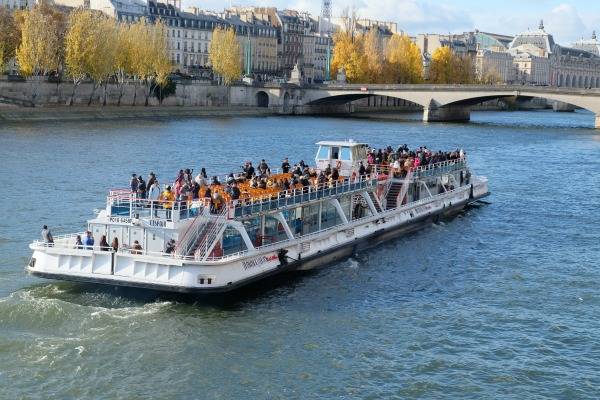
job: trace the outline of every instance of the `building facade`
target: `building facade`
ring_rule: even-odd
[[[581,41],[576,43],[571,47],[567,47],[556,44],[552,35],[546,32],[542,20],[537,30],[524,32],[516,36],[510,46],[510,50],[516,54],[528,53],[532,62],[541,63],[536,59],[540,57],[547,59],[549,64],[548,77],[539,81],[545,81],[547,85],[562,87],[593,88],[600,87],[600,56],[595,52],[599,51],[594,37],[591,41]],[[524,54],[518,58],[523,61],[527,58]],[[521,65],[528,65],[519,61]]]
[[[485,83],[513,83],[515,80],[515,72],[514,59],[512,55],[506,52],[494,51],[487,49],[479,50],[478,49],[475,61],[476,74],[479,80]]]

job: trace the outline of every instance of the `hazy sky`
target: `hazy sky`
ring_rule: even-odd
[[[530,29],[536,29],[540,19],[544,20],[546,30],[554,35],[556,41],[566,45],[582,37],[589,38],[593,30],[600,30],[600,0],[594,0],[458,0],[333,0],[333,16],[339,16],[344,8],[354,6],[359,16],[398,22],[398,28],[410,34],[460,32],[476,29],[497,33],[515,34]],[[308,11],[314,14],[320,14],[322,0],[183,0],[183,7],[192,5],[211,10],[220,10],[230,5],[273,5],[279,8],[289,8]]]

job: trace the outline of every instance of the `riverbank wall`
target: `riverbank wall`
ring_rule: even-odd
[[[183,118],[214,117],[266,116],[275,114],[270,110],[265,108],[251,107],[207,107],[191,106],[185,107],[145,106],[110,106],[102,107],[94,106],[90,107],[84,106],[38,107],[34,108],[18,107],[0,107],[0,122],[5,123],[62,121],[120,120],[157,119]]]
[[[69,104],[72,98],[73,105],[93,105],[102,106],[106,97],[106,105],[137,106],[144,106],[146,99],[145,88],[139,85],[128,83],[120,87],[114,84],[108,84],[106,88],[102,87],[95,88],[92,83],[82,83],[74,88],[73,84],[68,82],[57,83],[32,79],[27,81],[14,81],[0,80],[0,103],[21,106],[60,106]],[[148,104],[152,106],[193,106],[220,107],[229,105],[230,92],[228,87],[198,82],[189,83],[185,82],[178,82],[173,93],[165,93],[162,103],[155,94],[148,97]]]

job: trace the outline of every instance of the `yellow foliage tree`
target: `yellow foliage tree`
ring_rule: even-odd
[[[0,7],[0,73],[3,72],[6,62],[14,57],[19,41],[19,37],[15,20],[11,12],[9,12],[5,7]]]
[[[394,34],[389,40],[385,50],[385,66],[384,79],[386,83],[421,83],[423,79],[423,64],[421,54],[419,48],[410,39],[407,35],[403,35]]]
[[[368,61],[364,51],[364,38],[361,36],[354,37],[350,32],[339,31],[334,34],[334,54],[331,66],[332,75],[335,76],[343,68],[345,72],[347,81],[351,83],[361,83],[366,81],[368,73]]]
[[[77,86],[83,81],[90,72],[96,60],[96,53],[99,43],[96,42],[97,37],[96,32],[98,22],[98,18],[96,14],[90,10],[82,9],[76,9],[70,14],[65,39],[65,63],[67,74],[73,82],[72,93],[68,104],[72,106]]]
[[[472,60],[469,56],[461,56],[454,54],[449,47],[444,46],[435,50],[432,56],[429,68],[429,80],[434,83],[449,84],[467,84],[475,82],[475,73]]]
[[[142,19],[130,27],[130,31],[132,43],[131,54],[131,63],[132,71],[138,80],[144,84],[145,105],[149,105],[149,98],[158,82],[158,80],[165,80],[171,69],[171,65],[169,57],[165,25],[159,21],[154,24],[149,24],[143,19]],[[134,105],[136,96],[134,94]]]
[[[25,77],[35,77],[36,82],[42,76],[56,69],[59,63],[58,52],[55,50],[60,47],[59,38],[56,34],[55,23],[46,15],[41,12],[37,6],[33,9],[24,11],[19,15],[21,39],[21,42],[16,51],[16,59],[19,66],[20,73]],[[34,81],[32,84],[31,97],[34,104],[37,96],[38,85]]]
[[[210,62],[214,72],[222,78],[225,85],[229,85],[235,80],[240,78],[242,73],[242,48],[232,28],[226,29],[218,27],[213,30],[210,46]]]
[[[109,79],[115,72],[115,61],[117,46],[117,31],[114,19],[98,13],[94,33],[95,40],[97,44],[95,53],[94,62],[89,71],[89,76],[94,80],[94,88],[103,86],[102,105],[106,105],[107,93],[107,88]],[[92,95],[88,104],[90,105],[94,91],[92,91]]]
[[[365,83],[386,83],[383,75],[384,67],[384,57],[382,40],[377,29],[372,29],[364,36],[364,56],[365,56],[368,69],[365,78]]]
[[[115,74],[119,91],[117,105],[120,105],[124,92],[125,83],[127,78],[134,75],[133,62],[133,50],[134,42],[130,24],[118,24],[115,29],[117,30],[115,47],[116,45],[116,53],[114,63]]]

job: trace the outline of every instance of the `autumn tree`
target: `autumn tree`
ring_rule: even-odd
[[[466,55],[462,56],[455,54],[448,46],[442,46],[433,52],[429,68],[429,80],[434,83],[449,84],[466,84],[475,82],[475,73],[472,59]]]
[[[116,41],[116,37],[117,33],[114,19],[99,13],[95,15],[95,23],[93,31],[93,35],[95,43],[95,54],[93,58],[93,63],[91,64],[88,72],[89,76],[94,82],[91,94],[88,103],[90,106],[96,89],[102,86],[102,105],[106,105],[108,80],[115,72]]]
[[[210,46],[210,62],[214,72],[222,78],[225,85],[230,85],[234,80],[239,79],[242,73],[242,48],[232,28],[225,29],[218,27],[213,30]]]
[[[137,79],[144,85],[145,105],[149,105],[149,98],[158,82],[158,80],[165,80],[171,69],[171,63],[169,57],[165,25],[160,21],[153,24],[149,24],[143,19],[131,26],[130,31],[133,43],[131,52],[132,70]],[[134,96],[134,105],[135,103],[135,94]]]
[[[36,82],[39,78],[51,71],[55,71],[60,61],[56,49],[60,47],[60,39],[56,34],[56,29],[55,22],[49,17],[41,12],[37,6],[31,10],[23,11],[20,15],[20,28],[21,41],[16,51],[16,59],[19,66],[20,73],[25,77],[34,77]],[[32,104],[37,96],[38,85],[34,81],[31,92]]]
[[[367,66],[365,83],[386,83],[383,75],[384,67],[384,56],[382,39],[377,29],[372,29],[364,36],[364,55]]]
[[[119,93],[117,105],[120,105],[124,92],[125,83],[127,78],[134,75],[133,62],[133,53],[134,39],[129,24],[118,24],[115,29],[117,30],[116,39],[116,53],[114,61],[115,76]]]
[[[70,14],[65,39],[65,62],[67,75],[71,78],[73,85],[71,96],[68,104],[72,106],[76,89],[84,79],[88,76],[96,57],[96,47],[97,47],[95,31],[98,17],[92,11],[84,9],[76,9]]]
[[[364,47],[363,45],[364,39],[362,35],[356,36],[349,32],[343,31],[339,31],[334,34],[334,55],[332,60],[331,69],[334,76],[343,68],[348,82],[353,83],[361,83],[366,81],[368,73],[368,60],[364,53]]]
[[[0,6],[0,73],[4,72],[4,67],[7,62],[15,56],[15,52],[19,42],[19,36],[16,23],[12,13],[5,8]]]
[[[385,50],[384,79],[386,83],[421,83],[423,79],[423,63],[420,51],[416,44],[412,42],[408,36],[403,34],[402,35],[394,34],[388,42]]]

